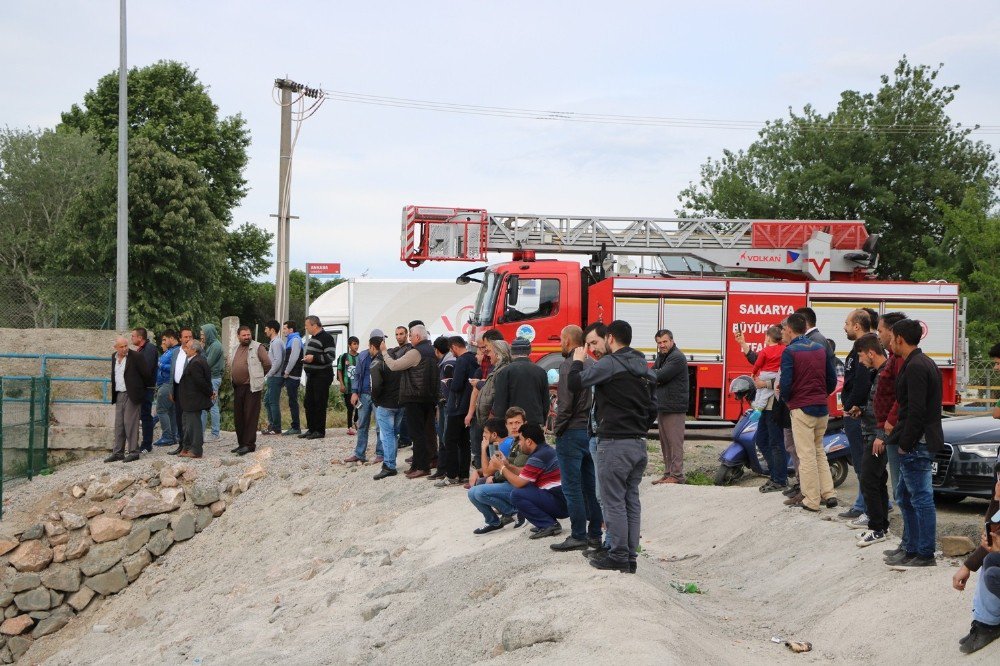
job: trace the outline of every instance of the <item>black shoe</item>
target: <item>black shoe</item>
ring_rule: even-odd
[[[603,546],[601,546],[584,551],[581,554],[586,558],[591,559],[595,557],[599,557],[605,555],[609,553],[609,549]]]
[[[612,570],[624,573],[631,573],[631,568],[629,562],[622,562],[612,559],[608,554],[604,554],[590,558],[589,562],[592,567],[601,570]]]
[[[825,500],[825,506],[830,509],[835,508],[839,505],[838,500],[836,497]]]
[[[297,437],[300,438],[305,439],[310,437],[313,433],[312,431],[308,430],[306,432],[298,434]]]
[[[140,453],[136,452],[124,456],[122,460],[126,463],[133,462],[140,460]]]
[[[637,572],[637,562],[629,562],[629,571],[626,573],[634,574],[638,573]]]
[[[439,469],[434,473],[427,477],[428,480],[436,481],[445,479],[447,475],[444,470]]]
[[[249,447],[243,446],[245,447],[239,447],[235,452],[237,455],[242,456],[255,451],[255,447]]]
[[[148,452],[146,453],[152,452],[152,443],[148,443],[150,444],[145,444],[141,445],[140,450],[142,452]]]
[[[540,539],[558,535],[562,532],[560,524],[556,523],[547,527],[538,529],[538,531],[528,537],[531,539]]]
[[[936,566],[936,561],[933,555],[928,557],[917,555],[905,559],[898,565],[905,567],[927,567]]]
[[[892,557],[904,552],[903,548],[898,546],[894,549],[886,550],[883,551],[883,555],[887,557]]]
[[[524,516],[519,513],[516,518],[516,521],[514,525],[514,529],[520,528],[525,524],[526,520]]]
[[[566,538],[563,542],[556,544],[551,544],[550,547],[553,551],[564,552],[578,550],[586,550],[588,547],[588,542],[585,540],[578,540],[571,536]]]
[[[601,537],[588,536],[587,541],[589,548],[595,549],[603,547],[603,541]]]
[[[494,525],[485,525],[482,527],[474,529],[473,532],[474,534],[479,535],[486,534],[490,532],[502,529],[503,525],[501,524]]]
[[[230,453],[238,453],[239,451],[242,447],[238,446],[230,450]]]
[[[852,507],[846,511],[839,513],[838,516],[839,518],[850,519],[854,519],[860,517],[864,512],[859,511]]]
[[[976,631],[976,623],[974,620],[971,626],[970,632],[960,639],[959,640],[959,645],[964,645],[973,635]]]
[[[325,434],[317,432],[313,432],[305,436],[305,439],[309,440],[320,439],[324,438]]]
[[[800,484],[795,484],[791,486],[786,490],[782,491],[782,494],[787,497],[792,497],[799,493],[800,488]]]
[[[120,453],[114,453],[103,460],[104,463],[110,463],[118,461],[122,461],[124,459],[124,455]]]
[[[537,533],[539,530],[539,528],[532,526],[529,530],[532,534]]]
[[[397,475],[397,470],[388,468],[387,466],[383,464],[380,471],[373,476],[373,480],[380,480],[389,477]]]
[[[960,651],[965,654],[971,654],[981,649],[1000,637],[1000,625],[988,625],[977,621],[973,621],[969,636],[965,642],[960,646]]]
[[[168,454],[169,455],[176,456],[180,454],[184,449],[180,446],[179,446],[173,450],[167,452]]]

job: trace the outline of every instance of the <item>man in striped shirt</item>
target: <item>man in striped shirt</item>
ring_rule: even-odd
[[[556,450],[546,442],[541,425],[530,423],[521,427],[520,434],[520,449],[530,457],[519,472],[515,472],[500,452],[496,453],[502,464],[501,471],[506,481],[514,487],[511,498],[517,509],[537,530],[529,538],[536,539],[558,535],[562,531],[558,519],[568,518],[568,509],[561,487],[561,476]]]
[[[305,410],[308,429],[306,433],[299,434],[300,439],[317,439],[325,437],[326,421],[329,392],[333,379],[333,361],[335,353],[335,342],[333,337],[324,330],[318,316],[308,316],[305,320],[305,327],[310,336],[305,346],[303,358],[303,366],[306,376]]]

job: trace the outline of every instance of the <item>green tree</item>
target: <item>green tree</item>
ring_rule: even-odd
[[[941,203],[945,232],[940,243],[925,241],[925,255],[915,261],[913,278],[917,280],[942,279],[960,284],[961,292],[967,299],[967,336],[969,340],[971,358],[984,358],[990,346],[1000,341],[1000,301],[995,297],[1000,291],[1000,215],[987,213],[988,194],[971,188],[957,207]]]
[[[179,158],[192,161],[205,177],[209,193],[210,208],[217,219],[229,223],[232,209],[238,205],[247,192],[243,171],[248,161],[246,150],[250,142],[249,132],[241,115],[220,118],[217,107],[209,96],[207,87],[198,80],[197,72],[176,61],[161,61],[145,67],[129,69],[128,80],[129,138],[146,138]],[[118,75],[116,70],[102,77],[95,88],[85,94],[82,106],[74,104],[69,111],[62,114],[62,128],[74,128],[79,131],[92,133],[105,151],[116,154],[118,135]]]
[[[130,142],[129,168],[129,316],[132,323],[156,330],[166,324],[197,324],[218,319],[222,293],[221,282],[225,273],[227,236],[223,222],[214,216],[209,204],[210,192],[205,177],[192,162],[179,158],[147,139],[139,137]],[[108,170],[100,184],[76,202],[56,239],[53,257],[71,272],[91,273],[113,271],[116,254],[115,232],[117,186],[114,171]]]
[[[953,123],[945,109],[954,99],[958,85],[938,85],[939,68],[911,64],[904,56],[891,76],[881,76],[881,86],[875,93],[844,91],[835,110],[824,115],[807,105],[799,115],[790,110],[788,118],[768,122],[747,150],[725,151],[721,159],[709,159],[701,168],[701,178],[680,193],[681,215],[696,217],[795,219],[865,219],[870,233],[881,233],[879,274],[885,278],[910,279],[917,258],[930,246],[941,243],[945,234],[944,209],[960,205],[969,186],[995,195],[999,177],[994,152],[986,143],[970,139],[971,129]]]
[[[49,326],[49,306],[56,291],[68,292],[65,284],[56,284],[52,278],[61,273],[62,267],[52,261],[55,237],[71,208],[111,168],[108,156],[100,153],[98,142],[91,136],[74,131],[58,133],[50,130],[23,130],[4,128],[0,133],[0,272],[3,276],[0,300],[0,310],[8,323],[18,326]]]

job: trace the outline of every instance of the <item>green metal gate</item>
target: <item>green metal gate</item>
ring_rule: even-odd
[[[48,469],[49,398],[50,386],[49,377],[20,377],[0,377],[0,467],[2,471],[0,478],[0,517],[2,517],[2,503],[5,481],[25,477],[30,479]]]

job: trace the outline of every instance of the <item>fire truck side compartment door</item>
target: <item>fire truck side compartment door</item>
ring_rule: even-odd
[[[671,330],[676,344],[687,356],[690,361],[720,361],[723,353],[724,299],[671,299],[663,300],[662,319],[662,327]]]
[[[659,299],[654,297],[649,298],[635,297],[615,297],[614,301],[615,307],[614,319],[627,321],[632,327],[632,348],[647,355],[656,355],[656,346],[654,336],[659,327]]]
[[[921,322],[924,330],[922,339],[919,345],[922,351],[933,359],[938,365],[951,366],[956,364],[955,352],[956,304],[944,302],[940,303],[885,302],[885,312],[902,311],[910,318]]]

